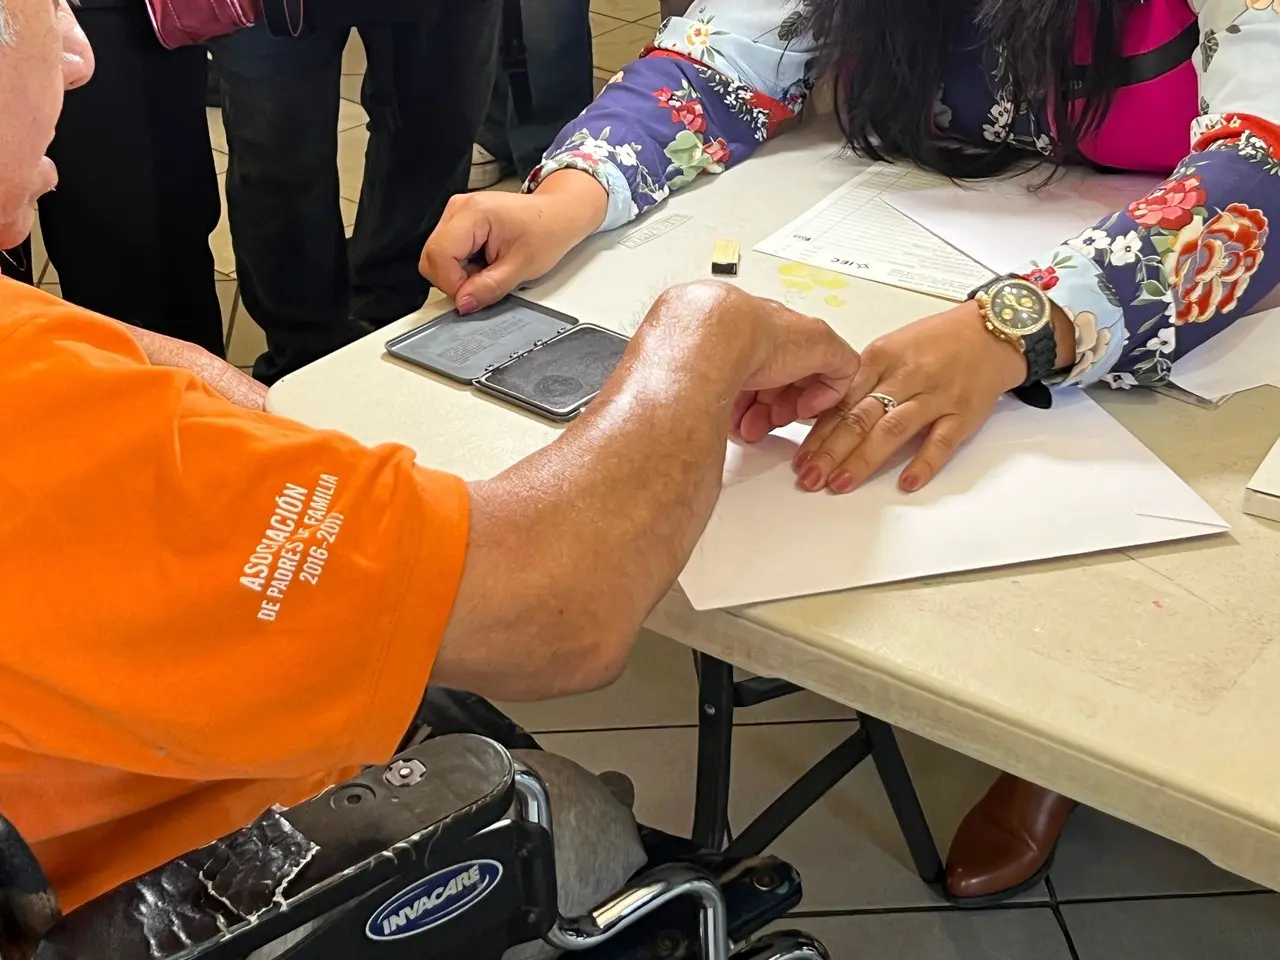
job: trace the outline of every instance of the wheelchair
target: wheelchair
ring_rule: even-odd
[[[270,811],[246,829],[185,855],[63,916],[32,854],[11,826],[0,819],[0,952],[6,960],[243,960],[270,943],[281,960],[497,960],[511,947],[540,940],[567,954],[603,960],[830,960],[823,945],[799,931],[758,934],[799,902],[802,888],[795,869],[773,857],[734,861],[678,838],[641,827],[648,864],[621,892],[582,916],[562,916],[558,909],[551,803],[542,780],[494,741],[473,734],[450,734],[407,748],[389,762],[288,810]]]

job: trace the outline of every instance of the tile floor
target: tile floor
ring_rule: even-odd
[[[1072,820],[1048,882],[1007,907],[974,912],[951,909],[922,887],[909,866],[909,858],[872,768],[861,767],[783,836],[773,849],[801,869],[807,894],[801,909],[786,925],[803,927],[825,940],[837,960],[1239,960],[1280,956],[1280,897],[1217,869],[1191,851],[1094,811],[1082,811]],[[670,641],[646,633],[623,679],[611,690],[552,703],[508,708],[548,747],[596,769],[622,769],[638,783],[638,815],[647,822],[673,832],[687,832],[691,824],[695,747],[695,685],[689,652]],[[764,808],[789,782],[849,732],[848,710],[807,693],[743,712],[737,735],[731,813],[739,826]],[[983,794],[995,771],[950,751],[903,733],[902,745],[933,828],[943,848],[970,804]],[[601,84],[637,52],[658,25],[656,0],[592,0],[595,75]],[[354,221],[366,136],[358,93],[365,57],[354,37],[344,61],[339,132],[342,206],[348,226]],[[264,346],[263,334],[239,304],[229,233],[224,222],[212,237],[231,359],[247,366]],[[227,166],[220,114],[210,110],[210,124],[220,176]],[[41,283],[57,292],[57,273],[45,265]],[[46,262],[37,237],[37,263]]]
[[[771,851],[795,864],[804,879],[805,900],[785,925],[805,929],[824,940],[836,960],[1230,960],[1280,956],[1280,897],[1219,869],[1190,850],[1092,810],[1080,810],[1069,824],[1048,881],[1008,906],[967,912],[948,906],[919,883],[873,768],[864,764],[779,839]],[[645,633],[623,678],[609,690],[547,704],[506,706],[507,711],[538,736],[543,745],[597,770],[621,769],[636,781],[638,817],[654,826],[685,835],[691,827],[696,743],[695,684],[690,652],[671,641]],[[739,712],[730,811],[732,825],[740,829],[810,765],[851,732],[848,710],[809,693]],[[943,852],[961,818],[996,775],[989,767],[909,734],[898,734],[928,817]]]

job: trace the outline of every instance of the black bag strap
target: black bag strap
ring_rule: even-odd
[[[1194,19],[1184,30],[1167,42],[1144,53],[1122,58],[1118,83],[1120,87],[1132,86],[1151,81],[1181,66],[1190,60],[1200,44],[1200,27]],[[1088,66],[1076,66],[1073,71],[1071,90],[1076,91],[1083,86],[1088,70]]]

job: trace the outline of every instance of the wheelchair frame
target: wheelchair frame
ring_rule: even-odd
[[[802,892],[795,870],[771,857],[737,860],[699,850],[692,843],[642,829],[651,865],[616,894],[580,916],[563,916],[558,908],[551,799],[541,778],[492,741],[465,733],[429,740],[287,812],[267,815],[249,828],[132,881],[67,916],[51,930],[15,931],[13,916],[0,908],[0,942],[28,939],[31,960],[242,960],[267,945],[280,960],[416,960],[423,957],[500,960],[509,948],[541,939],[555,949],[595,960],[829,960],[823,945],[796,930],[756,937],[763,928],[798,903]],[[404,823],[428,824],[402,840]],[[293,883],[306,884],[296,893],[286,892]]]

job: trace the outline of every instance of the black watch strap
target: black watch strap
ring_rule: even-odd
[[[1024,338],[1022,346],[1027,365],[1027,377],[1023,384],[1010,392],[1025,404],[1042,409],[1049,409],[1052,404],[1052,394],[1044,381],[1055,372],[1056,364],[1056,336],[1052,322],[1048,322],[1036,332]],[[973,300],[978,293],[987,290],[1000,279],[1011,279],[1016,275],[1006,275],[986,282],[970,293],[968,299]]]
[[[1027,377],[1024,386],[1043,381],[1052,375],[1056,366],[1056,337],[1052,322],[1048,322],[1038,330],[1023,339],[1024,352],[1027,362]]]

